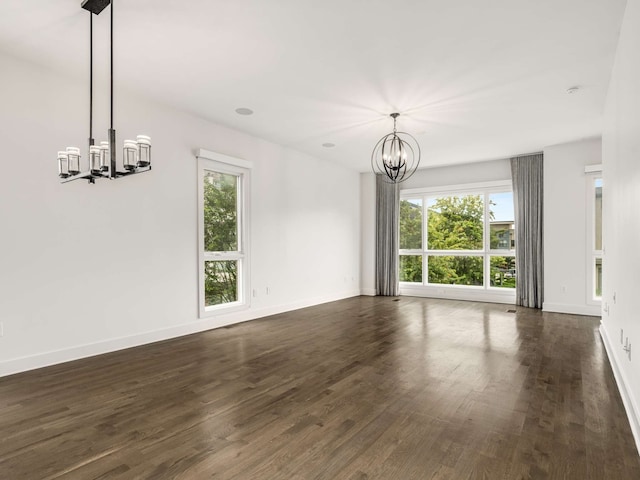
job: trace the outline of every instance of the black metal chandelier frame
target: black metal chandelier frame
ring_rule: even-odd
[[[61,183],[65,183],[84,178],[93,184],[97,178],[113,179],[150,171],[151,167],[150,138],[142,135],[138,136],[137,143],[132,141],[125,141],[125,159],[123,159],[123,171],[117,170],[116,141],[116,132],[113,125],[114,113],[114,99],[113,35],[114,13],[113,0],[84,0],[80,6],[89,12],[90,22],[90,54],[89,107],[89,170],[81,172],[79,168],[80,155],[76,158],[77,170],[70,170],[71,160],[67,157],[66,170],[64,172],[59,160]],[[92,157],[92,147],[95,147],[95,141],[93,137],[93,15],[98,15],[111,4],[110,15],[110,126],[108,130],[108,142],[103,142],[103,156],[98,162],[97,157]],[[127,148],[129,142],[129,152],[135,159],[128,158]],[[108,143],[108,150],[105,149]]]
[[[421,153],[419,144],[413,136],[405,132],[397,132],[397,118],[401,115],[398,113],[391,113],[394,123],[393,132],[386,135],[378,141],[373,150],[371,158],[371,163],[374,173],[383,174],[383,180],[389,183],[400,183],[410,178],[419,166]]]

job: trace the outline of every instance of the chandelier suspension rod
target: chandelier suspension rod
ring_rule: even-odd
[[[114,93],[113,84],[114,73],[113,60],[113,34],[114,4],[114,0],[111,0],[110,4],[111,8],[110,15],[110,129],[113,130],[113,91]]]
[[[114,89],[113,85],[114,75],[113,46],[114,43],[113,38],[114,8],[114,0],[110,0],[110,5],[110,81],[110,127],[108,131],[108,136],[110,160],[110,178],[115,178],[116,174],[116,133],[113,126],[114,124],[114,99],[113,101]]]
[[[90,25],[90,82],[89,109],[89,144],[90,146],[94,144],[93,137],[92,129],[93,107],[93,14],[89,11]]]

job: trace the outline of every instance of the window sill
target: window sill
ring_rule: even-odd
[[[400,295],[424,297],[487,302],[498,303],[515,304],[516,295],[514,289],[506,289],[494,287],[486,288],[478,286],[446,285],[425,285],[405,283],[400,283]]]
[[[234,302],[232,303],[205,307],[199,311],[199,317],[201,319],[215,316],[219,316],[236,312],[249,309],[251,305],[248,303]]]

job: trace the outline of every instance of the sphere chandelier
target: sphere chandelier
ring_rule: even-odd
[[[420,148],[418,143],[413,136],[405,132],[398,132],[396,127],[397,117],[401,115],[397,113],[390,114],[394,122],[393,132],[386,135],[378,141],[373,150],[371,158],[371,162],[374,173],[383,175],[383,180],[389,183],[399,183],[405,181],[414,174],[420,163]]]

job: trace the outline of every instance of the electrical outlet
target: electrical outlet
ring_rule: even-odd
[[[257,289],[253,289],[252,293],[254,298],[258,296],[258,294]]]
[[[267,286],[265,289],[266,295],[269,295],[270,293],[270,287]]]
[[[561,287],[561,293],[566,293],[566,287],[567,286],[563,285]]]

